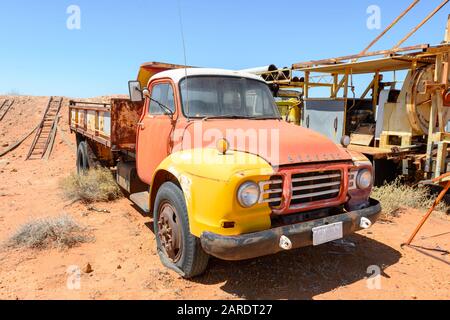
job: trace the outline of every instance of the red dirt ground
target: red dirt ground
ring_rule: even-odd
[[[62,111],[61,128],[50,160],[23,161],[34,136],[27,139],[18,149],[0,158],[0,242],[6,241],[20,225],[35,218],[70,214],[80,223],[90,228],[95,236],[96,241],[65,250],[0,249],[0,299],[265,299],[450,299],[450,257],[435,251],[400,247],[420,220],[422,213],[414,210],[406,211],[389,223],[378,223],[371,229],[352,236],[342,245],[333,243],[314,248],[306,248],[248,261],[228,262],[212,259],[207,274],[191,281],[184,280],[161,265],[155,249],[155,238],[151,228],[152,219],[136,210],[127,198],[114,202],[95,205],[100,209],[108,209],[110,213],[89,212],[86,206],[65,201],[62,196],[59,181],[75,169],[74,136],[69,134],[67,120],[67,98]],[[0,151],[10,145],[39,123],[49,97],[15,97],[17,102],[0,124]],[[450,249],[450,220],[446,217],[432,217],[414,243],[421,247]],[[92,267],[93,273],[81,275],[81,288],[77,290],[67,289],[68,269],[72,266],[84,267],[88,262]],[[382,272],[379,289],[368,289],[368,268],[373,265],[380,266]]]

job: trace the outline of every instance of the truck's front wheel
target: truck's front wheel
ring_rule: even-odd
[[[155,200],[154,227],[158,250],[159,255],[163,264],[167,267],[177,272],[185,278],[191,278],[202,274],[207,268],[209,257],[202,249],[199,239],[194,236],[190,233],[189,222],[186,204],[182,191],[177,185],[171,182],[166,182],[160,187]]]

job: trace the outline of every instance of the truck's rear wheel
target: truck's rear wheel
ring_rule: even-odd
[[[88,170],[89,170],[89,161],[86,141],[82,141],[78,144],[77,153],[77,158],[76,162],[77,166],[77,170],[78,174],[80,174]]]
[[[97,159],[97,158],[89,145],[87,141],[82,141],[78,143],[77,156],[77,170],[78,174],[80,174],[92,168],[98,167],[102,165],[101,164]]]
[[[209,255],[205,253],[201,246],[199,239],[194,236],[190,233],[189,222],[186,204],[182,191],[178,186],[171,182],[166,182],[160,187],[155,200],[154,229],[158,248],[158,253],[163,264],[167,267],[177,272],[185,278],[191,278],[200,275],[206,270],[209,259]]]

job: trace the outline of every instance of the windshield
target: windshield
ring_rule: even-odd
[[[259,81],[245,78],[214,76],[197,76],[181,80],[180,85],[182,100],[184,116],[195,118],[214,117],[264,118],[280,118],[275,102],[267,85]]]

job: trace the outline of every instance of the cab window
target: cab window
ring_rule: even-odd
[[[172,86],[168,83],[164,83],[162,84],[157,84],[153,86],[151,96],[152,100],[150,101],[149,108],[149,114],[154,115],[161,115],[165,114],[164,110],[157,102],[161,103],[170,109],[175,114],[175,103],[174,94]]]

